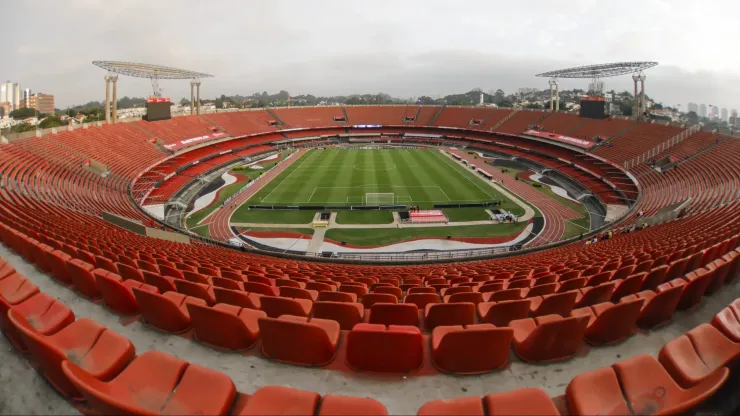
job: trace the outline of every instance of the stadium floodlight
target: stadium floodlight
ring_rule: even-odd
[[[199,80],[202,78],[208,78],[213,76],[205,73],[163,66],[139,63],[116,61],[92,61],[93,64],[110,72],[128,76],[150,79],[155,97],[161,97],[161,91],[158,86],[158,79],[190,79]]]
[[[634,61],[632,62],[619,62],[582,66],[552,71],[541,73],[536,75],[537,77],[560,78],[587,78],[592,80],[591,85],[593,90],[599,92],[603,85],[599,79],[635,73],[640,73],[645,70],[658,65],[658,62],[650,61]]]

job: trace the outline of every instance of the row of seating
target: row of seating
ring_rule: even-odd
[[[130,340],[87,318],[77,319],[72,311],[62,303],[39,291],[35,285],[0,258],[0,329],[9,339],[15,348],[27,354],[38,366],[38,370],[60,394],[72,400],[84,402],[85,408],[99,414],[202,414],[225,415],[278,414],[282,413],[334,415],[353,414],[386,415],[388,410],[374,399],[331,395],[321,396],[316,393],[283,387],[273,386],[264,387],[249,395],[237,392],[233,381],[226,375],[182,360],[162,352],[151,350],[139,355]]]

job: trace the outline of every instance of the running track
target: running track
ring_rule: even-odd
[[[209,229],[212,240],[227,241],[234,236],[230,226],[230,219],[233,214],[241,205],[245,203],[268,183],[291,165],[303,155],[308,150],[302,149],[295,153],[291,158],[284,161],[261,178],[257,179],[255,183],[246,190],[232,199],[228,204],[219,208],[208,218]]]
[[[579,214],[573,210],[561,204],[529,185],[523,182],[517,181],[511,176],[500,172],[500,169],[485,163],[481,159],[477,159],[463,151],[447,149],[447,151],[458,156],[470,163],[492,175],[499,183],[504,180],[503,186],[513,193],[535,206],[541,212],[545,219],[544,228],[540,233],[530,244],[533,246],[543,245],[560,240],[564,233],[565,229],[565,220],[580,218]]]

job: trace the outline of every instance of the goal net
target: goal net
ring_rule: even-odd
[[[395,193],[366,193],[365,198],[365,205],[371,206],[374,205],[394,205],[395,199]]]

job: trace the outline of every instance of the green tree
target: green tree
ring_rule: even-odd
[[[188,98],[183,97],[180,101],[180,105],[183,106],[189,106],[190,104],[190,100],[186,99]]]
[[[10,128],[10,132],[15,133],[20,133],[34,130],[37,128],[36,127],[28,123],[20,123]]]
[[[38,128],[43,129],[51,128],[56,127],[63,126],[64,124],[59,117],[54,116],[50,116],[48,117],[47,117],[38,124]]]
[[[696,112],[694,111],[689,111],[686,116],[690,123],[698,123],[699,119],[699,118]]]
[[[14,118],[12,119],[18,120],[27,118],[31,117],[35,117],[39,114],[35,109],[29,108],[20,108],[15,110],[14,110],[9,113],[9,117]]]

